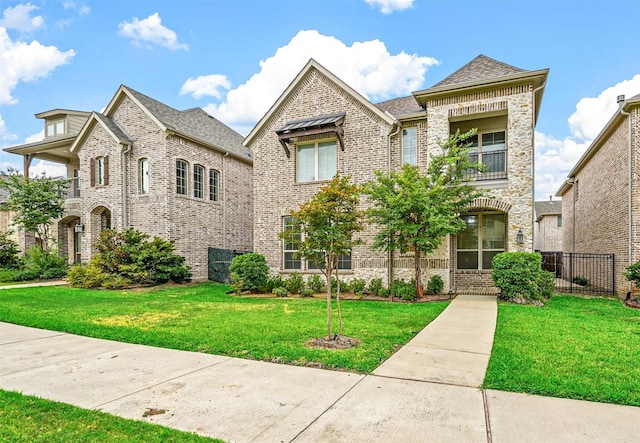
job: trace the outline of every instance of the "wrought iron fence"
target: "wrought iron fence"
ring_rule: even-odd
[[[214,281],[226,283],[230,283],[230,275],[229,268],[234,257],[246,253],[246,251],[241,251],[213,248],[208,248],[208,279]]]
[[[553,273],[556,278],[556,292],[606,295],[615,293],[615,273],[614,254],[569,253],[541,251],[543,269]]]

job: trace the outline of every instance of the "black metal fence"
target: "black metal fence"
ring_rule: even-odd
[[[553,273],[556,278],[556,292],[604,295],[615,293],[615,273],[614,254],[569,253],[557,252],[541,252],[544,269]]]
[[[241,251],[213,248],[208,248],[208,279],[214,281],[226,283],[230,283],[230,275],[229,268],[234,257],[246,253],[246,251]]]

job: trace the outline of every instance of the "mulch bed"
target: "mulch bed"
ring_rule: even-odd
[[[633,299],[625,300],[625,302],[624,302],[626,306],[637,309],[640,309],[640,300],[636,298],[637,299]]]
[[[449,300],[453,298],[453,295],[446,294],[432,295],[424,295],[423,298],[412,300],[414,301],[408,301],[395,297],[385,297],[366,295],[359,297],[352,293],[340,293],[340,300],[354,300],[377,301],[381,301],[399,303],[421,303],[428,302]],[[278,298],[275,294],[269,293],[243,293],[240,297],[255,298]],[[326,299],[326,293],[317,293],[312,297],[315,298]],[[297,295],[290,295],[286,298],[301,298]],[[231,291],[227,294],[234,295],[233,291]]]
[[[321,338],[313,338],[306,341],[304,345],[309,348],[337,349],[349,349],[360,345],[361,341],[354,338],[343,336],[338,336],[331,338],[325,336]]]

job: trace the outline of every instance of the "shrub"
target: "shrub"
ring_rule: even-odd
[[[308,287],[304,287],[300,292],[300,297],[306,298],[313,297],[314,293],[314,290]]]
[[[244,284],[243,280],[240,277],[237,273],[233,272],[230,275],[231,283],[230,285],[232,290],[237,296],[241,296],[242,291]]]
[[[325,283],[320,275],[316,274],[314,274],[308,279],[306,284],[308,288],[312,289],[314,293],[320,293],[324,291],[325,289]]]
[[[101,270],[96,264],[91,263],[84,266],[77,264],[72,265],[67,275],[67,282],[76,287],[91,288],[101,287],[104,281],[108,280],[109,274]]]
[[[494,283],[502,292],[500,298],[506,300],[511,301],[522,298],[527,301],[541,300],[547,297],[552,291],[550,288],[551,281],[548,276],[543,275],[541,255],[537,253],[521,252],[505,252],[496,255],[493,260],[493,271],[492,276]],[[555,286],[555,278],[552,285]]]
[[[368,292],[373,295],[380,295],[380,292],[383,287],[381,278],[373,278],[369,283],[368,288]]]
[[[554,273],[542,269],[536,281],[541,295],[544,299],[549,299],[552,295],[555,289],[555,277]]]
[[[272,293],[272,290],[277,287],[284,287],[285,285],[280,275],[276,275],[276,276],[267,278],[267,282],[264,287],[265,292]]]
[[[44,250],[39,246],[34,246],[27,249],[24,256],[21,261],[20,271],[12,279],[16,281],[21,281],[37,279],[50,279],[63,278],[67,273],[68,266],[65,257],[61,257],[56,249]]]
[[[364,279],[353,278],[349,283],[349,285],[354,294],[361,296],[364,294],[366,283]]]
[[[18,268],[19,264],[19,259],[18,254],[19,252],[17,243],[9,237],[10,232],[0,232],[0,268],[10,269],[14,269]]]
[[[404,281],[399,279],[395,279],[392,283],[391,288],[391,292],[392,296],[400,298],[407,301],[415,299],[417,295],[415,282],[412,278],[412,281],[408,283]]]
[[[287,297],[289,293],[289,291],[284,287],[277,287],[273,289],[272,292],[274,294],[278,297]]]
[[[265,286],[269,277],[269,270],[265,259],[263,255],[258,253],[249,253],[234,257],[230,267],[230,272],[237,273],[244,283],[244,289],[252,291],[257,291]]]
[[[284,282],[284,286],[290,293],[295,294],[299,294],[304,287],[304,280],[301,274],[294,272],[287,277]]]
[[[581,286],[585,286],[588,285],[589,281],[587,278],[580,276],[575,276],[574,278],[573,276],[572,282]]]
[[[428,292],[432,294],[436,294],[436,295],[441,293],[444,287],[444,282],[440,275],[432,275],[427,284],[427,288]]]
[[[390,293],[389,289],[383,287],[378,290],[377,295],[381,297],[385,298],[389,297]]]
[[[155,283],[164,283],[171,280],[177,283],[182,283],[191,280],[191,274],[188,267],[185,266],[185,258],[175,254],[175,246],[173,241],[167,241],[155,236],[153,240],[143,243],[141,249],[134,256],[137,267],[136,271],[145,278]]]

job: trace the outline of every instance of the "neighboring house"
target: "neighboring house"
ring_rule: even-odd
[[[534,229],[534,251],[562,251],[562,200],[550,201],[536,201],[534,204],[534,216],[535,220]]]
[[[68,197],[65,216],[57,222],[57,236],[63,253],[73,262],[86,261],[93,255],[93,247],[101,230],[108,228],[122,229],[133,227],[151,235],[175,241],[177,253],[184,256],[196,279],[207,278],[208,247],[247,251],[252,249],[252,155],[242,144],[242,136],[198,108],[179,111],[125,86],[121,86],[102,113],[55,110],[35,115],[45,120],[45,141],[7,148],[7,152],[23,155],[26,175],[33,157],[66,164],[67,176],[73,180]]]
[[[621,295],[632,289],[630,283],[621,275],[626,267],[640,260],[640,94],[626,100],[622,96],[618,97],[619,108],[595,139],[568,175],[568,178],[556,194],[563,198],[563,252],[615,254],[615,288],[617,293]]]
[[[337,172],[351,176],[352,182],[361,183],[374,179],[374,170],[386,171],[399,169],[404,162],[425,168],[430,156],[450,134],[478,127],[478,135],[474,140],[473,155],[487,167],[485,173],[475,175],[474,184],[491,190],[489,195],[473,202],[462,216],[468,227],[456,237],[446,238],[440,250],[422,259],[425,284],[431,275],[439,275],[444,279],[446,292],[490,292],[494,290],[491,278],[491,260],[495,254],[508,250],[533,250],[533,155],[534,131],[548,70],[526,71],[480,55],[433,87],[375,105],[315,61],[311,59],[246,138],[244,144],[254,152],[254,250],[265,255],[272,273],[285,276],[293,272],[316,273],[312,265],[295,257],[295,252],[277,236],[289,223],[289,211],[295,210]],[[381,278],[386,282],[399,278],[410,280],[413,275],[413,255],[370,250],[375,233],[375,226],[367,226],[361,236],[365,243],[339,262],[344,278]]]

